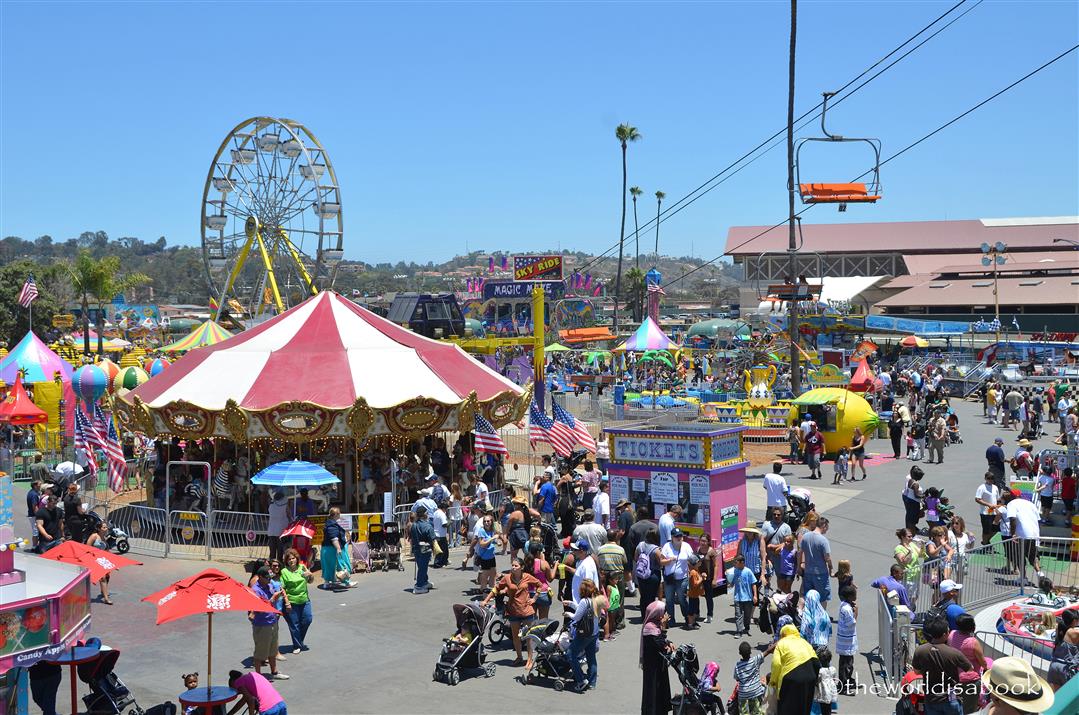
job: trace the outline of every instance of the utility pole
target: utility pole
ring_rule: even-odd
[[[792,294],[789,301],[788,326],[788,333],[790,340],[791,389],[796,398],[801,392],[801,377],[800,354],[798,343],[798,304],[796,266],[798,249],[796,235],[794,164],[794,119],[797,10],[797,0],[791,0],[787,128],[788,199],[789,209],[789,266],[788,270]]]

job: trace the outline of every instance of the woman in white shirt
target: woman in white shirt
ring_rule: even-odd
[[[947,535],[948,543],[952,548],[951,567],[951,578],[959,583],[963,583],[963,574],[961,570],[965,564],[965,557],[968,550],[974,546],[975,540],[974,535],[966,530],[965,522],[962,517],[957,516],[952,519]]]

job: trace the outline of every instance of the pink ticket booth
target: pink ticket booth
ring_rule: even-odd
[[[610,494],[612,505],[625,498],[638,506],[646,506],[656,519],[673,503],[678,502],[683,508],[683,522],[678,524],[694,547],[702,533],[709,533],[726,561],[732,560],[737,547],[738,529],[747,523],[746,470],[749,463],[744,456],[742,441],[743,426],[720,426],[714,423],[684,423],[667,426],[605,428],[603,437],[608,440],[611,455],[608,467]]]

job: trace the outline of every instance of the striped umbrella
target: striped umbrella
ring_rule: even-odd
[[[218,343],[232,336],[232,334],[212,320],[207,320],[197,327],[189,334],[181,339],[162,348],[163,352],[185,352],[197,348]]]
[[[295,459],[290,461],[284,461],[268,466],[256,474],[251,480],[252,484],[282,487],[317,486],[340,483],[339,479],[320,465]]]

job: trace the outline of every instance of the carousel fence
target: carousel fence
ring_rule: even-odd
[[[206,513],[200,511],[174,510],[169,513],[167,541],[167,555],[183,558],[196,558],[209,560],[211,556],[211,541],[209,529],[209,520]]]
[[[216,560],[243,561],[266,557],[269,552],[269,514],[223,510],[214,510],[210,515],[209,521],[210,539],[210,557]]]
[[[127,534],[131,551],[135,553],[153,556],[164,557],[168,555],[167,531],[166,527],[167,515],[164,509],[139,505],[124,505],[110,510],[104,505],[97,509],[98,513],[112,525],[121,529]]]

